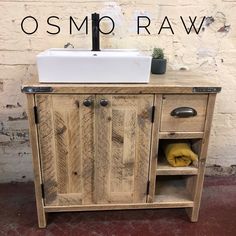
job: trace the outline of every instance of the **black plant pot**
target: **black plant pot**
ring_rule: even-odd
[[[167,60],[165,59],[156,59],[152,58],[151,73],[154,74],[164,74],[166,72],[166,68]]]

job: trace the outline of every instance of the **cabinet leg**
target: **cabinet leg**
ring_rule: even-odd
[[[44,210],[44,209],[39,210],[38,208],[38,215],[37,213],[38,217],[38,227],[41,228],[46,228],[47,224],[46,214]]]
[[[197,222],[198,220],[199,211],[199,207],[194,207],[192,208],[187,208],[185,209],[188,216],[191,222]]]

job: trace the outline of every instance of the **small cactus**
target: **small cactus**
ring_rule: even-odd
[[[159,48],[154,48],[152,56],[154,59],[164,59],[164,54],[163,49]]]

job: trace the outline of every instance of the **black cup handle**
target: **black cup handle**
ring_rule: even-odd
[[[178,108],[177,108],[171,111],[171,116],[182,118],[184,118],[193,117],[197,115],[197,111],[193,108],[189,107],[180,107]]]

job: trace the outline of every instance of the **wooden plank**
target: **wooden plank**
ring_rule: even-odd
[[[94,96],[90,97],[87,95],[37,95],[38,107],[40,118],[39,127],[40,135],[43,177],[43,181],[45,186],[45,199],[46,205],[75,204],[86,204],[93,203],[94,193],[93,194],[94,183],[93,179],[94,165],[94,106],[86,107],[83,104],[83,100],[89,98],[94,101]]]
[[[34,175],[34,181],[35,191],[36,203],[37,209],[38,223],[39,228],[45,228],[46,226],[46,216],[44,208],[44,203],[42,197],[42,192],[41,183],[42,185],[41,171],[40,160],[38,142],[38,134],[37,127],[34,120],[34,111],[33,109],[35,105],[34,96],[33,94],[28,94],[27,96],[28,110],[27,109],[28,114],[29,130],[30,138],[30,142],[32,150],[33,163]]]
[[[190,139],[203,138],[204,132],[159,132],[159,138],[162,139]]]
[[[82,161],[81,159],[82,164],[81,169],[82,167],[82,180],[83,196],[82,201],[83,199],[83,204],[89,204],[94,203],[95,196],[93,195],[97,194],[94,191],[95,186],[94,179],[94,172],[95,150],[95,144],[94,135],[95,129],[94,131],[95,121],[95,113],[94,109],[95,105],[95,96],[93,95],[80,95],[80,115],[81,113],[80,120],[80,131],[79,135],[81,147],[81,155]],[[82,104],[85,99],[89,99],[94,103],[89,107],[87,107],[83,105]]]
[[[208,96],[206,95],[163,95],[162,113],[160,131],[181,132],[203,132],[205,123],[205,119],[206,111]],[[193,117],[183,118],[179,118],[172,116],[171,117],[171,112],[178,107],[190,107],[196,110],[197,111],[197,115]]]
[[[63,109],[62,106],[57,107],[61,103],[60,99],[53,99],[53,106],[54,108],[53,112],[55,136],[55,143],[56,161],[57,183],[58,193],[68,193],[69,191],[69,173],[68,166],[69,152],[67,130],[68,130],[66,118],[66,113],[65,115],[64,111],[61,112],[56,109],[59,108],[59,107]]]
[[[204,136],[202,142],[199,158],[200,158],[199,171],[198,176],[194,179],[193,188],[193,193],[194,207],[190,209],[186,209],[187,213],[189,216],[192,222],[197,222],[199,213],[201,197],[202,193],[204,178],[206,160],[210,134],[211,126],[213,118],[216,95],[217,94],[209,94],[207,109],[205,126],[204,131]]]
[[[159,130],[161,117],[162,101],[162,96],[160,95],[155,95],[154,104],[155,107],[154,122],[152,126],[152,130],[151,137],[152,135],[151,141],[150,154],[149,173],[149,179],[150,183],[149,188],[149,194],[147,198],[147,202],[153,202],[155,197],[156,174],[157,163],[157,159],[159,142]]]
[[[59,206],[64,206],[77,205],[82,204],[83,197],[82,193],[67,193],[65,194],[58,194],[58,200]]]
[[[44,184],[45,196],[45,205],[58,205],[58,201],[57,196],[58,192],[57,185],[58,182],[56,172],[55,147],[53,121],[52,99],[51,95],[46,95],[36,94],[36,104],[38,108],[39,122],[38,128],[39,132],[39,142],[41,159],[42,169],[42,175]]]
[[[134,202],[146,202],[147,194],[147,183],[149,171],[149,161],[151,152],[150,148],[151,148],[152,116],[152,110],[154,99],[153,95],[141,95],[137,97],[136,101],[137,113],[137,127],[138,129],[136,134],[135,134],[137,142],[136,147],[136,156],[134,162],[135,166],[134,167]],[[126,147],[129,148],[129,146]]]
[[[37,87],[47,87],[49,86],[53,88],[53,93],[66,93],[95,94],[106,94],[118,93],[129,94],[140,94],[147,93],[145,94],[156,93],[193,93],[192,87],[216,87],[220,88],[219,82],[215,77],[209,78],[209,75],[200,74],[192,71],[169,71],[163,75],[155,75],[151,74],[150,78],[150,82],[146,84],[114,84],[95,84],[48,84],[38,83],[36,77],[30,82],[27,81],[22,87],[23,88],[28,86]]]
[[[80,97],[72,95],[53,95],[52,98],[52,103],[55,137],[56,163],[57,163],[58,193],[62,194],[81,193],[82,189],[82,167],[81,146],[80,141],[81,137],[80,132],[80,109],[79,105],[80,101]],[[78,194],[78,201],[81,202],[81,201]]]
[[[157,168],[156,171],[156,175],[197,175],[198,173],[198,168],[193,166],[183,167],[174,167],[170,166],[167,162],[158,162]]]
[[[82,112],[81,103],[81,97],[71,96],[71,100],[67,105],[66,111],[67,109],[66,114],[64,114],[65,119],[67,128],[65,136],[65,140],[67,138],[67,144],[68,157],[67,155],[68,161],[68,193],[81,193],[82,187],[82,178],[83,172],[82,165],[83,161],[82,148],[83,148],[81,144],[82,140],[81,126],[84,124],[81,121]],[[81,204],[82,196],[78,198]],[[63,100],[66,100],[67,98],[63,99],[62,97],[61,101],[63,104]]]
[[[113,184],[111,184],[111,190],[110,188],[111,193],[114,192],[122,192],[123,188],[123,162],[124,142],[124,124],[125,110],[121,109],[121,110],[112,109],[112,136],[111,163],[111,171],[110,176],[113,182]]]
[[[95,175],[95,188],[97,203],[142,202],[146,202],[146,192],[148,176],[148,170],[150,150],[151,135],[150,135],[152,123],[151,122],[151,110],[153,102],[153,95],[100,95],[96,97],[96,104],[98,104],[98,108],[96,111],[96,146]],[[99,105],[100,100],[105,98],[109,101],[109,105],[105,107]]]
[[[57,85],[59,84],[50,84],[46,86],[43,84],[35,84],[31,86],[34,87],[46,87],[51,85],[53,89],[52,94],[92,94],[94,93],[102,95],[103,94],[158,94],[192,94],[193,92],[193,86],[189,87],[176,87],[178,86],[169,87],[157,85],[151,86],[151,84],[146,85],[144,84],[136,85],[132,84],[128,86],[122,85],[117,84],[116,86],[108,84],[109,85],[105,84],[101,88],[101,84],[95,84],[83,86],[79,86],[76,84],[68,84],[70,85],[63,84]],[[26,84],[25,87],[29,87],[29,84]]]
[[[131,200],[133,197],[132,192],[134,191],[133,180],[134,175],[134,171],[133,171],[136,158],[136,149],[138,141],[136,137],[138,130],[137,117],[137,113],[135,109],[127,107],[125,111],[124,121],[124,151],[122,160],[124,167],[122,174],[123,178],[123,184],[122,184],[124,193],[125,192],[131,192]]]
[[[94,191],[95,203],[98,204],[105,203],[109,202],[110,197],[109,195],[110,191],[110,187],[109,183],[110,183],[111,149],[111,144],[112,136],[111,138],[112,131],[111,133],[112,127],[112,110],[110,109],[111,105],[112,96],[108,95],[104,97],[105,96],[96,96],[96,103],[97,109],[95,109],[95,151],[94,176],[95,180]],[[100,100],[105,98],[109,101],[108,105],[104,107],[100,105]]]
[[[136,209],[148,209],[169,208],[189,208],[193,207],[193,201],[183,200],[185,201],[167,202],[163,202],[143,203],[133,203],[123,204],[125,203],[119,204],[105,204],[87,205],[83,205],[63,206],[44,206],[45,212],[66,212],[71,211],[69,212],[86,211],[97,211],[102,210],[100,211],[109,210],[115,210]]]

